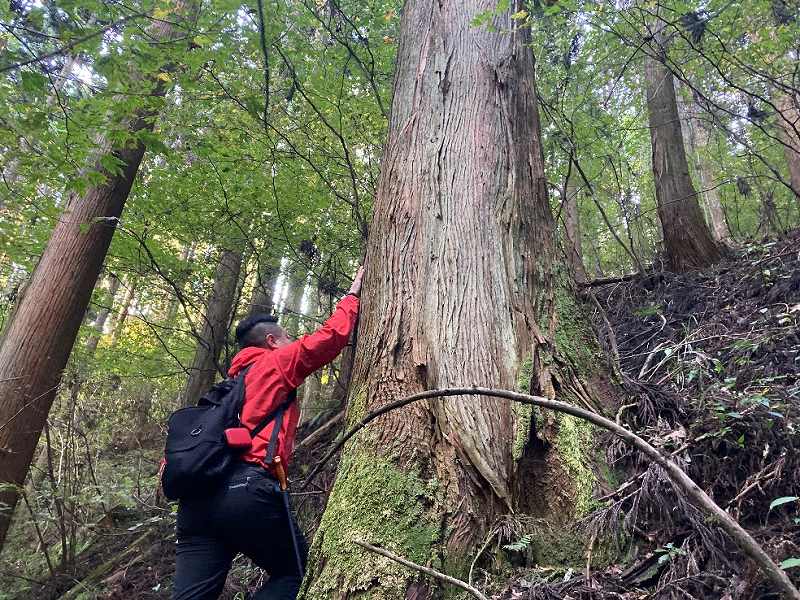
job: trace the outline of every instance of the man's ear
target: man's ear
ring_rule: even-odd
[[[265,338],[266,347],[272,349],[278,348],[277,347],[276,340],[273,334],[267,334]]]

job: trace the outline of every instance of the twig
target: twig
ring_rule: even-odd
[[[35,514],[33,511],[28,499],[27,494],[24,489],[20,489],[20,494],[29,512],[36,533],[47,565],[48,571],[51,577],[55,577],[55,573],[42,532]]]
[[[450,584],[466,591],[479,600],[489,600],[488,597],[472,586],[461,580],[449,576],[431,568],[419,565],[384,549],[380,548],[359,540],[354,540],[355,544],[365,549],[390,559],[400,564],[418,571],[422,573]]]
[[[495,528],[488,537],[485,542],[479,550],[472,561],[468,575],[468,582],[470,585],[472,584],[474,568],[478,560],[494,538],[498,534],[498,530],[499,529]]]
[[[775,563],[758,543],[742,526],[717,504],[674,462],[638,435],[601,415],[568,403],[511,391],[477,387],[465,387],[424,391],[389,403],[371,412],[345,434],[315,467],[300,487],[301,492],[333,455],[351,438],[373,420],[386,413],[420,400],[461,396],[487,396],[501,398],[557,411],[583,419],[610,431],[639,450],[664,469],[673,484],[682,489],[695,505],[703,509],[733,540],[742,551],[759,565],[766,577],[789,599],[800,600],[800,593],[782,569]]]

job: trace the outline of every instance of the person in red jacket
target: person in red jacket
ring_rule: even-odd
[[[356,321],[363,267],[358,272],[348,293],[338,304],[333,314],[319,330],[294,342],[278,324],[274,315],[255,315],[240,322],[236,329],[237,341],[241,349],[234,357],[228,375],[234,377],[245,368],[245,398],[240,421],[251,430],[267,415],[281,413],[253,439],[253,443],[216,493],[180,502],[177,518],[176,572],[172,599],[177,600],[217,599],[222,591],[233,558],[241,552],[268,573],[269,579],[253,597],[259,600],[295,600],[304,574],[299,571],[295,550],[296,543],[304,569],[308,545],[292,517],[286,513],[274,468],[274,459],[267,455],[279,456],[284,466],[289,466],[300,409],[291,395],[310,374],[332,361],[347,344]]]

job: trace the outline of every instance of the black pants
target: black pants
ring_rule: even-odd
[[[180,502],[177,518],[177,555],[173,600],[202,600],[219,598],[233,559],[237,553],[242,553],[269,574],[269,580],[253,597],[260,600],[295,600],[302,581],[302,575],[298,569],[287,513],[278,482],[259,466],[239,464],[218,491],[208,496]],[[307,554],[307,543],[295,523],[294,527],[301,558],[304,566]]]

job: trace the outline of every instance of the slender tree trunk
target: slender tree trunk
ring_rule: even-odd
[[[784,93],[779,93],[776,104],[779,111],[778,122],[781,141],[784,145],[784,152],[789,169],[791,187],[798,201],[800,201],[800,95],[792,95]]]
[[[109,143],[99,144],[98,161],[93,168],[105,175],[106,181],[89,189],[82,197],[72,193],[61,218],[58,222],[0,343],[0,504],[10,507],[0,515],[0,550],[10,523],[10,517],[18,498],[17,487],[23,483],[79,328],[120,216],[144,154],[144,145],[131,142],[123,147],[114,148]],[[130,133],[152,130],[155,116],[150,109],[133,114],[128,126]],[[171,40],[178,34],[178,29],[167,20],[153,21],[150,33],[156,40]],[[99,156],[112,155],[120,166],[118,173],[107,172],[100,163]],[[174,0],[173,18],[179,16],[189,5],[182,0]],[[163,86],[156,85],[154,93],[164,94]]]
[[[711,226],[711,232],[717,242],[727,245],[731,244],[731,237],[721,200],[719,191],[710,161],[706,156],[699,156],[699,169],[705,205]],[[710,133],[705,125],[697,119],[693,124],[692,130],[697,143],[696,145],[701,152],[708,152]]]
[[[300,421],[301,424],[319,415],[324,408],[321,397],[322,391],[321,377],[322,368],[307,378],[302,387],[302,397]],[[317,317],[319,317],[320,307],[318,290],[312,286],[309,291],[308,298],[308,306],[306,314],[315,319],[307,326],[305,330],[314,329],[317,325]]]
[[[242,249],[230,250],[226,249],[221,252],[214,279],[213,289],[207,301],[201,336],[197,343],[194,359],[190,368],[190,375],[184,390],[182,405],[187,406],[194,403],[213,383],[219,370],[218,365],[220,354],[226,342],[231,313],[234,304],[242,261]]]
[[[577,283],[583,283],[587,281],[583,260],[582,240],[580,226],[580,218],[578,202],[578,189],[571,176],[566,187],[566,200],[564,208],[564,221],[566,240],[566,250],[568,254],[568,263],[571,267],[572,272]]]
[[[421,390],[462,384],[531,389],[552,397],[558,385],[560,397],[589,402],[569,359],[554,361],[556,323],[554,221],[548,202],[529,34],[510,15],[524,6],[520,1],[495,18],[496,32],[470,24],[477,14],[497,8],[495,0],[418,0],[406,3],[402,18],[389,137],[385,148],[365,262],[367,268],[348,416],[350,423],[388,402]],[[570,516],[593,486],[581,490],[581,475],[558,462],[558,452],[536,454],[539,471],[527,479],[518,465],[532,444],[532,416],[501,402],[460,398],[454,401],[421,403],[388,413],[345,447],[334,487],[314,542],[301,598],[340,599],[355,597],[393,599],[441,597],[436,584],[354,547],[352,538],[387,547],[413,561],[435,565],[462,576],[494,519],[519,507]],[[568,430],[550,421],[537,434]],[[574,306],[574,299],[567,289],[563,300]],[[550,448],[561,447],[556,435]]]
[[[91,356],[96,350],[103,332],[110,313],[113,307],[114,300],[120,286],[120,280],[112,273],[109,277],[109,281],[107,297],[107,305],[102,307],[98,313],[93,325],[95,331],[88,339],[86,343],[87,354]]]
[[[704,268],[721,259],[721,249],[714,240],[704,220],[690,176],[682,134],[672,73],[664,64],[666,51],[662,43],[662,36],[659,30],[654,37],[661,55],[658,60],[649,56],[645,60],[647,99],[652,148],[652,162],[659,218],[661,222],[667,263],[675,273]]]
[[[183,266],[180,270],[175,282],[176,287],[183,290],[187,281],[191,275],[192,269],[191,264],[195,250],[195,243],[191,243],[182,250],[179,260]],[[166,315],[165,323],[172,324],[178,315],[178,310],[180,306],[180,301],[178,295],[174,293],[171,296]]]
[[[696,102],[691,100],[678,99],[679,113],[682,118],[681,126],[685,145],[694,162],[694,172],[701,180],[703,204],[713,237],[719,243],[726,245],[731,243],[730,234],[712,166],[708,158],[709,146],[711,133],[707,125],[702,121],[700,109]],[[691,94],[691,90],[685,90],[683,94]]]
[[[257,280],[251,298],[248,310],[248,317],[259,313],[272,314],[275,308],[273,301],[275,288],[280,271],[280,261],[276,262],[265,256],[260,256],[257,274]]]
[[[112,348],[116,345],[124,329],[124,326],[135,298],[136,290],[138,281],[135,277],[128,281],[127,290],[122,303],[120,307],[120,311],[116,319],[113,324],[110,345]]]
[[[288,333],[294,336],[298,335],[302,327],[301,308],[306,286],[307,272],[301,265],[291,265],[287,277],[288,291],[284,306],[284,313],[281,318],[281,324]]]

